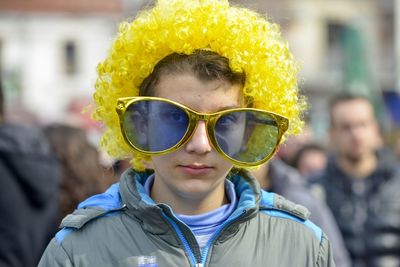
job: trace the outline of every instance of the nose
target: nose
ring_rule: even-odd
[[[186,144],[185,145],[185,150],[190,153],[195,153],[202,154],[207,153],[211,151],[212,147],[208,138],[206,125],[205,121],[199,121],[197,126],[193,134]]]

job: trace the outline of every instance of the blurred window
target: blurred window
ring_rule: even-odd
[[[66,41],[63,48],[64,50],[64,56],[65,68],[65,72],[67,75],[71,75],[76,74],[77,70],[77,50],[75,42],[71,41]]]
[[[344,33],[347,27],[344,25],[333,23],[328,23],[327,28],[327,43],[328,41],[327,48],[327,67],[328,71],[332,71],[339,72],[343,66],[344,56],[343,43]]]

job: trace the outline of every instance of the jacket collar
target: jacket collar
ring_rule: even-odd
[[[157,204],[145,193],[144,185],[151,173],[147,172],[139,173],[129,168],[121,177],[119,189],[121,197],[121,203],[127,205],[127,213],[141,223],[144,229],[155,234],[169,234],[169,229],[166,225],[166,216],[167,216],[177,221],[171,208],[164,204]],[[248,171],[240,169],[235,169],[230,172],[228,179],[232,181],[235,187],[235,191],[238,197],[238,206],[231,216],[232,217],[236,217],[240,214],[244,213],[242,219],[254,215],[254,213],[258,212],[261,195],[259,184],[256,180]]]

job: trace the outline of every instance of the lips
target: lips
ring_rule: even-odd
[[[213,167],[203,164],[190,164],[188,165],[181,165],[184,167],[195,169],[202,169],[207,168],[211,168]]]
[[[213,168],[213,167],[208,165],[202,164],[189,164],[185,165],[179,165],[179,168],[184,172],[191,175],[202,175],[206,174],[212,170]]]

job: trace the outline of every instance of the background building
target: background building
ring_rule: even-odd
[[[41,121],[62,119],[68,104],[74,99],[88,96],[93,92],[93,88],[96,66],[100,59],[104,58],[122,15],[122,4],[118,1],[99,0],[93,1],[71,0],[64,1],[38,0],[25,1],[21,0],[2,0],[0,4],[0,44],[1,72],[4,86],[7,91],[8,103],[12,105],[10,115],[17,116],[18,110],[23,109],[36,115]]]
[[[274,21],[281,25],[282,31],[296,57],[301,63],[300,88],[309,97],[311,122],[319,137],[323,137],[327,124],[327,99],[334,93],[340,91],[357,91],[372,98],[385,128],[397,123],[400,128],[400,113],[398,94],[400,87],[399,69],[400,45],[399,15],[400,0],[286,0],[276,1],[254,0],[231,0],[232,3],[252,8],[267,14]],[[11,115],[16,116],[15,109],[31,112],[42,122],[62,119],[71,102],[90,98],[93,91],[96,65],[106,54],[119,23],[124,18],[134,16],[139,8],[154,1],[143,0],[3,0],[0,3],[0,70],[9,101],[13,111]],[[384,117],[385,106],[391,117]]]
[[[232,2],[255,8],[262,12],[266,12],[272,19],[281,25],[283,34],[288,41],[296,58],[301,62],[302,66],[300,81],[300,87],[309,98],[310,108],[309,114],[312,125],[318,136],[323,137],[328,123],[327,108],[327,101],[332,94],[342,91],[356,92],[370,97],[374,102],[384,128],[392,128],[395,113],[400,112],[400,102],[390,106],[386,105],[385,100],[393,98],[399,90],[398,80],[399,67],[396,61],[396,40],[398,40],[399,22],[396,18],[399,7],[399,0],[310,0],[250,1],[238,0]],[[386,107],[390,108],[388,118],[384,112]],[[399,56],[399,50],[397,46],[397,59]]]

